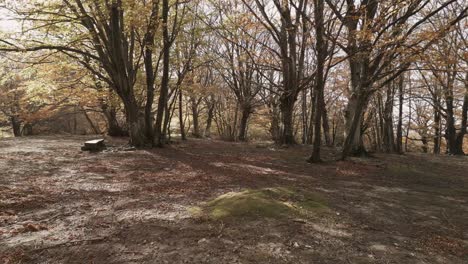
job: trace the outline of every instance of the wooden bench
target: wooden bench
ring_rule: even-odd
[[[105,144],[104,143],[104,139],[96,139],[94,140],[86,141],[81,149],[84,151],[100,151],[106,148]]]

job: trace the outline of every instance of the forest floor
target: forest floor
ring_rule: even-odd
[[[123,140],[113,140],[108,151],[97,153],[80,152],[80,147],[87,137],[66,137],[60,136],[0,140],[0,263],[445,263],[468,263],[468,157],[435,156],[419,154],[393,155],[377,155],[373,158],[353,159],[343,162],[332,161],[332,150],[325,150],[328,162],[318,165],[306,164],[305,159],[310,149],[306,147],[277,148],[271,145],[257,143],[243,144],[204,140],[191,140],[155,150],[125,150]]]

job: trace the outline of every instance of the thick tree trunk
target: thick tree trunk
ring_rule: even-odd
[[[457,144],[457,134],[455,124],[454,110],[453,99],[453,95],[448,91],[446,91],[446,99],[445,97],[446,105],[446,128],[445,135],[447,142],[447,153],[453,155],[461,155],[464,153],[460,153]]]
[[[239,135],[238,137],[239,141],[247,141],[247,133],[248,121],[251,114],[251,107],[249,106],[244,106],[242,110],[240,122],[239,127]]]
[[[341,159],[345,159],[347,156],[351,155],[355,156],[364,155],[368,152],[365,149],[362,137],[362,127],[363,117],[367,102],[368,95],[359,94],[353,94],[348,103],[345,115],[346,121],[346,132],[342,155]]]
[[[21,135],[21,122],[17,117],[13,116],[11,117],[10,118],[11,125],[12,127],[13,135],[16,137],[20,137]]]
[[[127,119],[130,140],[130,144],[138,148],[146,147],[151,146],[152,141],[147,137],[146,131],[146,127],[145,116],[143,112],[139,111],[138,106],[134,103],[127,103],[125,108]]]
[[[279,143],[283,145],[292,145],[296,144],[296,141],[294,135],[294,126],[293,121],[294,107],[295,99],[288,96],[289,97],[282,98],[280,103],[281,117],[282,126],[280,138]]]
[[[383,114],[383,143],[384,151],[388,153],[392,153],[396,151],[395,141],[394,137],[393,120],[393,115],[394,99],[393,101],[394,94],[392,84],[389,84],[387,88],[386,99]]]

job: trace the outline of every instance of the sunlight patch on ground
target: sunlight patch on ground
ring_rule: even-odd
[[[380,251],[384,252],[388,250],[387,246],[380,244],[375,244],[370,247],[371,250]]]
[[[379,192],[394,193],[407,193],[408,191],[408,190],[403,188],[391,187],[376,186],[374,187],[375,191]]]
[[[343,230],[332,228],[316,224],[312,224],[313,229],[314,229],[319,232],[324,233],[331,236],[335,237],[344,238],[348,238],[352,236],[352,234]]]
[[[166,211],[164,212],[160,210],[156,209],[148,209],[142,208],[130,210],[125,210],[120,212],[116,212],[115,214],[117,221],[144,221],[158,219],[156,220],[172,221],[176,221],[184,219],[190,218],[191,215],[184,206],[175,206],[177,210],[171,211]]]
[[[219,162],[214,162],[209,164],[216,167],[225,168],[227,168],[235,170],[242,169],[249,171],[249,172],[264,175],[280,174],[284,172],[276,170],[275,170],[268,168],[257,166],[247,164],[233,163],[228,163],[230,164]]]

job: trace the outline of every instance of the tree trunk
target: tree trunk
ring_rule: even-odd
[[[422,136],[421,140],[423,145],[422,148],[423,153],[428,153],[428,141],[427,136]]]
[[[409,116],[406,128],[405,135],[404,151],[407,152],[408,152],[408,147],[409,137],[411,125],[412,107],[412,96],[411,98],[412,93],[412,89],[411,78],[409,78],[408,95],[408,109],[409,107],[408,116]]]
[[[433,104],[434,124],[434,146],[433,153],[436,154],[440,154],[441,142],[441,132],[440,128],[441,124],[441,116],[439,107],[440,101],[435,92],[432,99],[433,100]]]
[[[393,125],[393,112],[394,102],[393,98],[394,98],[393,84],[392,83],[388,85],[387,90],[385,104],[383,112],[383,145],[385,153],[392,153],[396,151],[395,143]]]
[[[161,84],[160,97],[159,95],[157,114],[155,125],[155,132],[154,137],[155,143],[158,147],[162,147],[165,142],[163,131],[163,125],[164,111],[167,107],[168,96],[169,86],[169,76],[170,58],[171,40],[169,34],[168,26],[169,8],[169,0],[162,0],[162,10],[163,44],[163,70]]]
[[[211,130],[212,122],[214,117],[215,103],[212,101],[211,101],[208,106],[208,111],[206,125],[204,133],[204,136],[209,138],[210,136],[211,138]]]
[[[145,116],[143,112],[139,111],[138,107],[136,103],[130,103],[127,103],[125,109],[127,118],[129,133],[130,140],[130,144],[138,148],[147,147],[151,145],[151,140],[147,139]]]
[[[21,135],[21,121],[15,116],[11,116],[13,117],[10,117],[11,126],[12,126],[13,135],[16,137],[20,137]]]
[[[239,126],[239,135],[238,137],[239,141],[247,141],[247,130],[248,122],[251,112],[251,107],[249,106],[244,106],[242,110],[240,123]]]
[[[307,101],[307,90],[305,89],[303,89],[302,94],[302,144],[306,144],[307,143],[308,135],[308,131],[309,127],[308,120]]]
[[[322,122],[323,122],[322,127],[323,125],[323,132],[325,139],[325,144],[328,146],[332,146],[333,144],[330,134],[330,130],[329,123],[328,112],[325,103],[325,101],[322,102],[323,107]]]
[[[198,101],[194,98],[192,96],[191,101],[191,106],[192,114],[193,126],[192,135],[196,138],[200,138],[201,136],[199,122],[199,118]]]
[[[314,0],[314,10],[316,35],[317,63],[317,72],[315,85],[316,101],[316,105],[314,131],[314,136],[313,149],[312,154],[308,161],[314,163],[321,162],[321,138],[322,116],[324,109],[324,89],[325,85],[324,74],[324,66],[326,58],[326,50],[324,34],[325,32],[323,16],[324,10],[324,0]]]
[[[316,96],[315,89],[311,89],[310,97],[311,101],[311,108],[309,120],[309,132],[306,144],[312,145],[311,144],[313,143],[314,133],[314,129],[313,124],[315,123],[314,121],[316,108],[315,103],[316,105]]]
[[[170,122],[173,112],[174,108],[174,104],[171,103],[171,105],[167,105],[164,114],[163,128],[162,137],[164,138],[165,142],[165,143],[170,142]]]
[[[280,138],[279,143],[283,145],[292,145],[296,144],[296,141],[294,135],[293,115],[294,111],[294,104],[295,100],[289,96],[281,99],[280,105],[281,115],[282,126]]]
[[[465,92],[463,104],[462,109],[461,125],[460,130],[457,135],[456,138],[455,145],[455,149],[454,151],[456,155],[464,155],[463,144],[465,136],[467,132],[468,120],[468,73],[466,73],[465,78]]]
[[[153,106],[155,94],[155,79],[153,65],[153,50],[154,50],[156,26],[159,20],[158,16],[159,10],[159,1],[153,1],[152,6],[152,10],[148,27],[147,31],[144,37],[145,50],[143,56],[145,69],[146,79],[146,88],[147,92],[145,108],[145,117],[146,137],[154,143],[153,117]]]
[[[179,90],[178,99],[178,105],[179,121],[181,137],[182,140],[186,140],[187,139],[186,137],[184,120],[183,115],[183,91],[181,90]]]
[[[455,124],[454,109],[453,100],[453,96],[450,91],[446,91],[445,99],[446,103],[446,128],[445,135],[447,142],[447,153],[453,155],[460,155],[463,153],[459,153],[457,146],[457,136]]]
[[[365,155],[367,152],[364,146],[362,136],[362,125],[363,117],[368,98],[369,95],[359,94],[353,94],[349,100],[345,115],[346,121],[346,137],[343,148],[342,157],[340,158],[344,159],[350,155],[356,156],[361,155]]]
[[[153,142],[154,138],[153,123],[153,116],[152,109],[153,111],[154,93],[154,83],[153,64],[152,55],[153,57],[152,45],[154,41],[154,37],[155,36],[151,35],[144,38],[148,38],[147,42],[151,42],[146,44],[145,52],[144,57],[144,61],[146,73],[146,84],[147,94],[145,108],[145,115],[144,117],[145,121],[146,137]]]
[[[398,121],[397,128],[396,145],[396,149],[397,153],[403,153],[402,140],[403,142],[403,126],[402,128],[403,122],[403,115],[404,95],[404,76],[403,74],[400,78],[398,86],[399,91],[399,102]]]
[[[109,108],[103,107],[103,111],[108,123],[108,135],[112,137],[122,137],[127,136],[129,135],[128,131],[123,128],[122,127],[119,123],[117,119],[117,111],[114,107]]]

